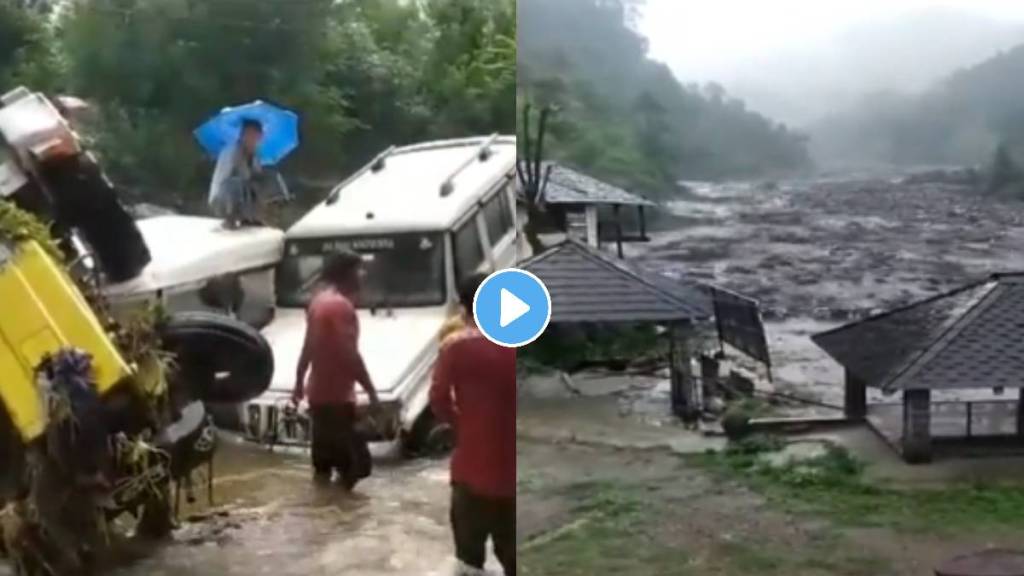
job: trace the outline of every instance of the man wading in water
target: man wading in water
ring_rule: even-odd
[[[298,366],[293,402],[297,405],[304,397],[308,399],[312,430],[312,462],[317,480],[330,481],[332,472],[337,471],[344,488],[351,490],[359,480],[369,476],[371,463],[366,443],[356,432],[356,382],[360,384],[368,395],[373,413],[378,413],[378,397],[358,348],[359,326],[354,301],[361,287],[362,259],[357,254],[346,252],[328,256],[321,273],[322,286],[308,306],[306,334]]]
[[[459,291],[465,326],[446,337],[434,370],[430,404],[438,419],[455,427],[456,445],[451,464],[452,497],[451,518],[457,556],[464,568],[481,572],[485,564],[487,540],[492,539],[495,553],[507,576],[515,576],[515,535],[516,443],[515,439],[516,391],[515,350],[499,346],[486,339],[475,325],[472,312],[474,296],[486,276],[477,275],[465,280]]]

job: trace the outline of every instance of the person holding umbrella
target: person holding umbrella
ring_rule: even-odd
[[[257,159],[256,152],[263,138],[263,127],[257,120],[245,119],[242,123],[241,135],[237,144],[225,147],[219,155],[211,182],[209,203],[215,215],[224,219],[227,228],[236,228],[242,225],[259,224],[258,209],[255,193],[255,178],[261,171],[262,166]]]
[[[247,224],[259,224],[258,211],[259,207],[257,191],[266,184],[266,167],[275,165],[299,146],[298,116],[293,112],[259,100],[249,104],[226,108],[199,127],[194,134],[201,146],[217,161],[209,191],[208,203],[216,214],[224,219],[227,227],[232,228]],[[278,174],[275,182],[285,199],[289,195]]]

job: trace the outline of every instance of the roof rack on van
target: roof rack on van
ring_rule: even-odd
[[[440,195],[442,198],[450,195],[454,190],[454,179],[462,172],[477,161],[484,162],[490,158],[491,152],[490,148],[499,137],[499,133],[495,133],[490,136],[474,151],[473,155],[457,167],[446,179],[442,184],[440,188]]]
[[[324,201],[325,205],[332,205],[337,202],[343,189],[352,182],[363,175],[368,171],[379,172],[385,168],[386,164],[386,159],[398,148],[391,146],[383,152],[379,154],[370,162],[336,186]]]

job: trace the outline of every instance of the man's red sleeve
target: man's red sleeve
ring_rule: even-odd
[[[456,414],[453,383],[451,346],[443,346],[434,368],[430,396],[430,405],[435,416],[439,421],[449,424],[454,424]]]

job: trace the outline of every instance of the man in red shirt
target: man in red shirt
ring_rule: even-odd
[[[507,576],[515,576],[515,538],[516,442],[515,438],[516,394],[515,350],[494,344],[481,334],[474,321],[472,312],[474,296],[486,276],[477,275],[468,279],[460,288],[460,299],[466,326],[445,339],[434,372],[431,393],[431,406],[438,419],[453,426],[456,440],[451,466],[452,497],[451,516],[457,557],[463,564],[481,571],[485,564],[487,539],[493,540],[495,553]]]
[[[378,404],[377,394],[358,348],[359,326],[354,300],[360,290],[362,266],[362,258],[349,251],[328,256],[321,273],[321,288],[312,299],[307,309],[306,334],[297,370],[293,400],[297,405],[305,396],[308,401],[312,427],[312,461],[316,478],[329,481],[333,471],[337,471],[344,486],[351,490],[359,480],[368,476],[370,463],[367,446],[355,431],[357,398],[354,384],[359,383],[368,395],[372,409],[376,411]]]

